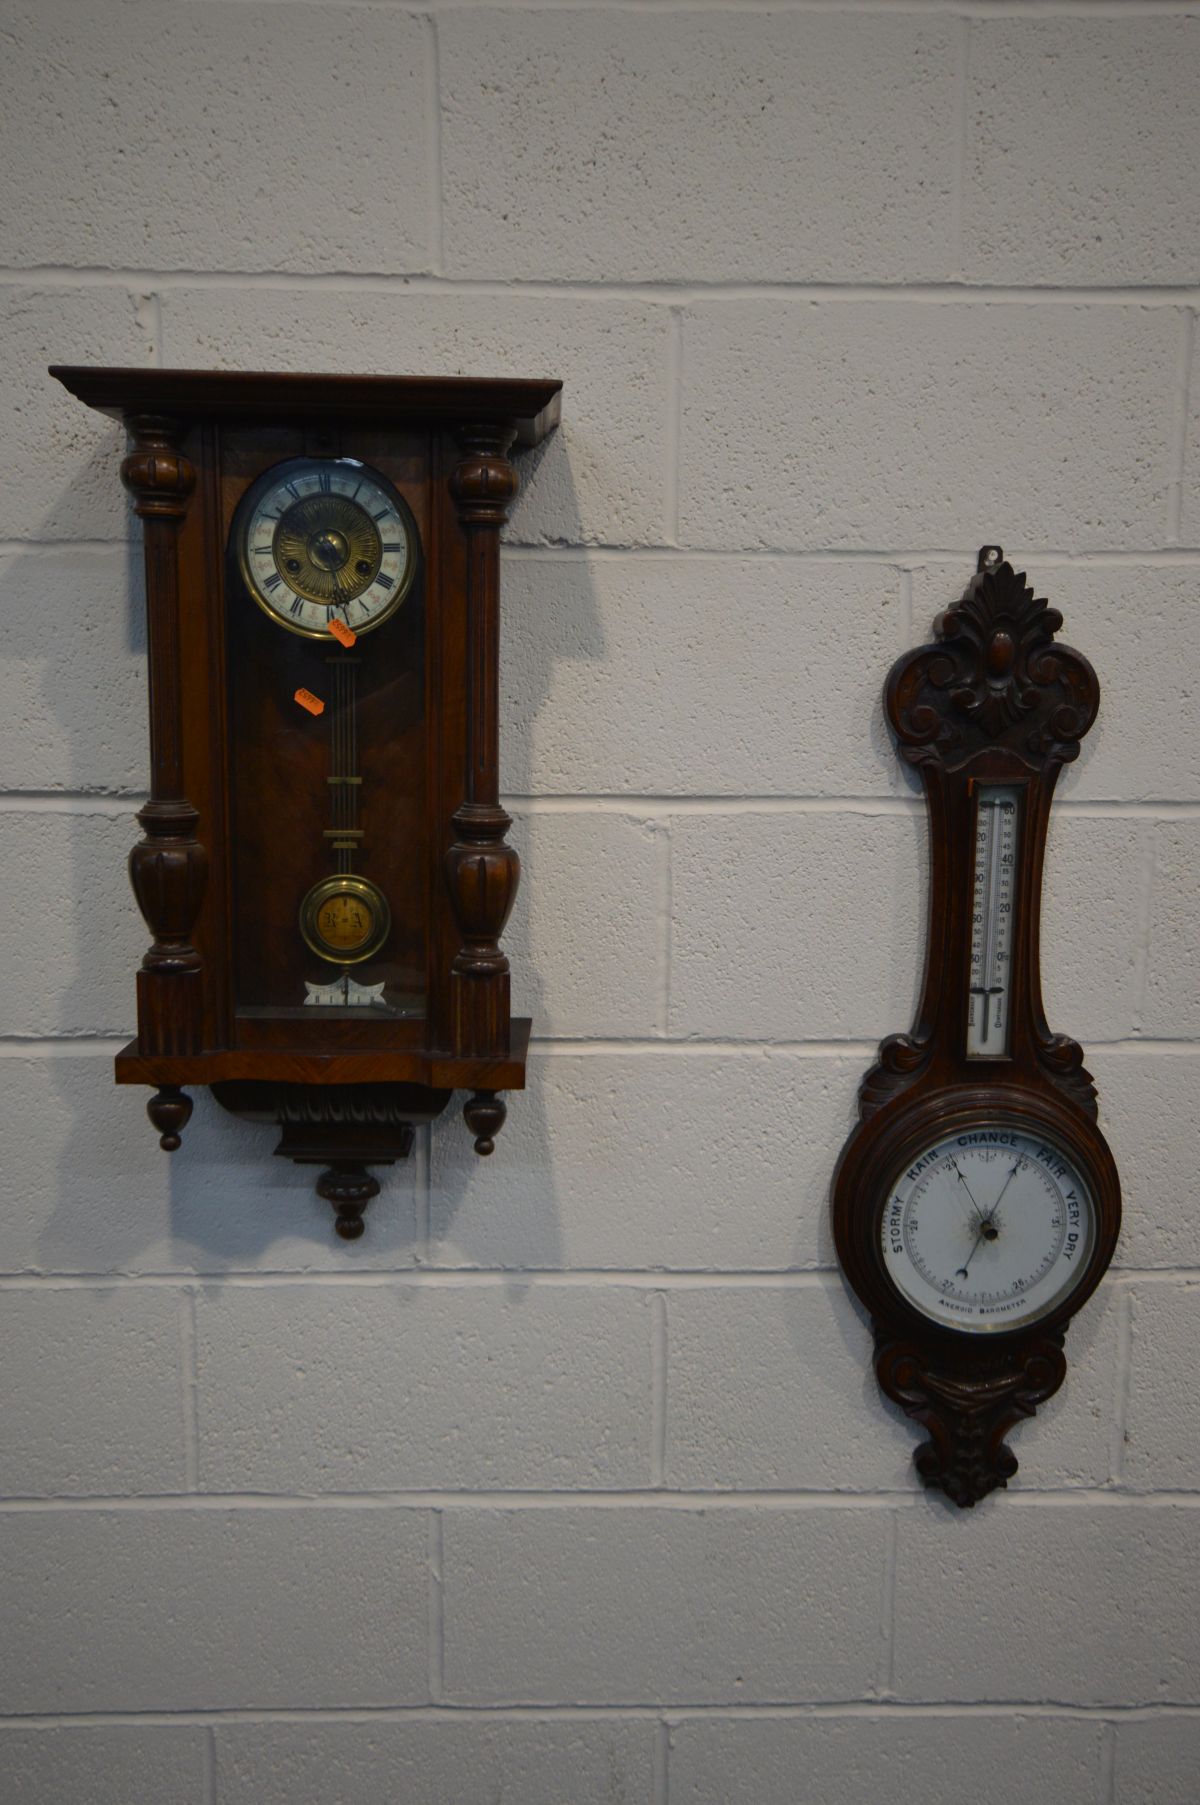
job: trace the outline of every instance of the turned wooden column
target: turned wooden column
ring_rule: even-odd
[[[499,535],[519,486],[516,471],[506,455],[516,433],[510,426],[467,425],[457,430],[465,455],[450,476],[450,489],[467,541],[467,767],[465,796],[453,818],[456,839],[446,855],[445,870],[462,943],[451,968],[450,1029],[455,1054],[482,1057],[508,1053],[510,990],[509,963],[498,941],[510,913],[519,882],[519,857],[504,839],[512,821],[498,801]]]
[[[149,649],[151,786],[149,801],[138,813],[144,836],[128,857],[131,883],[145,922],[154,936],[137,975],[139,1052],[153,1056],[197,1052],[202,1046],[201,960],[190,938],[204,892],[208,856],[196,837],[199,815],[183,791],[178,541],[197,473],[179,449],[180,429],[171,419],[139,414],[128,421],[133,447],[120,470],[143,524]],[[168,1151],[178,1144],[178,1132],[191,1112],[190,1100],[173,1088],[158,1094],[147,1107]]]

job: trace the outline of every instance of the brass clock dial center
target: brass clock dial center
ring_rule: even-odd
[[[348,562],[350,554],[349,543],[343,534],[332,528],[324,528],[310,538],[307,549],[310,560],[324,569],[331,571],[339,570]]]
[[[360,636],[392,617],[410,592],[418,563],[418,536],[412,514],[389,480],[353,458],[299,458],[285,460],[264,472],[240,502],[235,532],[242,573],[255,602],[278,624],[301,636],[325,639],[334,615]]]

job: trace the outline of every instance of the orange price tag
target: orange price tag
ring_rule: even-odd
[[[355,645],[358,636],[349,626],[333,616],[328,623],[329,631],[339,642],[344,647],[349,648]]]
[[[324,712],[325,702],[306,688],[302,687],[295,690],[294,701],[316,717]]]

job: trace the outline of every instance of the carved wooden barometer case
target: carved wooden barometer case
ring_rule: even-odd
[[[1063,621],[990,546],[965,597],[936,622],[934,642],[900,658],[887,679],[884,708],[902,758],[919,770],[927,801],[931,849],[930,908],[923,991],[914,1028],[885,1040],[859,1091],[859,1121],[843,1151],[834,1181],[833,1226],[843,1272],[874,1320],[876,1371],[881,1388],[929,1433],[914,1457],[921,1477],[961,1506],[970,1506],[1014,1475],[1018,1464],[1003,1437],[1063,1383],[1065,1328],[1096,1287],[1113,1254],[1121,1215],[1115,1162],[1097,1126],[1096,1094],[1076,1042],[1050,1030],[1043,1010],[1039,958],[1039,914],[1046,833],[1054,785],[1096,716],[1099,684],[1088,661],[1053,638]]]
[[[164,1149],[175,1150],[193,1107],[186,1088],[204,1084],[234,1114],[281,1125],[278,1154],[325,1168],[317,1184],[347,1239],[362,1234],[364,1206],[380,1187],[369,1169],[406,1156],[416,1123],[436,1118],[459,1088],[477,1152],[488,1154],[506,1113],[498,1093],[523,1087],[530,1021],[510,1018],[509,965],[499,943],[520,872],[498,791],[499,534],[518,486],[510,448],[535,445],[557,424],[560,383],[549,381],[344,377],[55,367],[51,372],[82,402],[125,422],[132,443],[120,472],[143,522],[149,634],[151,790],[129,866],[134,890],[153,939],[137,975],[138,1035],[116,1058],[117,1081],[154,1087],[148,1110]]]

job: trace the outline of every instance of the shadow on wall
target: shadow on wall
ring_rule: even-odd
[[[521,1198],[522,1244],[529,1245],[529,1207],[538,1209],[536,1264],[557,1265],[562,1255],[536,1054],[527,1091],[508,1096],[509,1119],[490,1160],[475,1156],[457,1092],[439,1122],[419,1129],[410,1161],[378,1171],[383,1191],[369,1207],[366,1236],[352,1245],[334,1237],[330,1207],[314,1193],[317,1170],[272,1157],[279,1130],[229,1117],[201,1087],[179,1152],[165,1155],[144,1112],[148,1088],[114,1085],[109,1057],[93,1052],[71,1057],[64,1043],[52,1060],[31,1061],[28,1085],[56,1121],[57,1168],[52,1179],[45,1145],[12,1191],[13,1207],[39,1225],[17,1263],[44,1270],[232,1270],[249,1265],[290,1270],[393,1269],[436,1254],[463,1200],[478,1191],[503,1207]],[[25,1013],[42,1024],[18,1031],[127,1038],[134,1032],[134,973],[148,940],[124,868],[147,775],[144,596],[139,526],[129,509],[131,545],[112,547],[113,572],[103,572],[108,552],[34,549],[9,569],[10,594],[27,598],[18,612],[31,666],[41,666],[39,706],[58,739],[61,790],[103,794],[92,813],[84,802],[67,814],[29,818],[31,830],[49,821],[53,885],[65,917],[54,939],[56,971],[32,970]],[[503,943],[513,959],[513,1013],[533,1015],[536,1036],[545,986],[527,947],[531,923],[554,909],[554,872],[540,872],[522,804],[533,790],[532,749],[537,701],[548,692],[556,657],[603,657],[603,639],[588,585],[572,584],[567,605],[522,640],[533,652],[521,674],[528,718],[505,732],[500,771],[523,864],[520,891]],[[73,556],[79,591],[50,639],[34,601],[49,559]],[[90,487],[118,481],[121,435],[113,434],[94,452],[75,480]],[[551,448],[558,452],[557,483],[570,479],[564,452],[551,441],[518,461],[524,485]],[[101,604],[87,620],[95,645],[78,655],[79,616],[93,595]],[[504,610],[526,605],[510,567],[503,570]],[[53,1196],[31,1211],[27,1185],[53,1184]],[[123,715],[105,726],[106,698],[118,688]],[[472,1263],[468,1232],[451,1263]],[[123,610],[122,630],[110,629],[114,605]]]
[[[515,905],[502,941],[512,961],[512,1014],[531,1016],[533,1039],[546,1035],[546,980],[537,962],[539,924],[554,917],[558,892],[555,870],[539,862],[536,827],[527,803],[537,790],[534,753],[538,709],[552,690],[554,666],[560,660],[604,661],[607,649],[591,580],[563,584],[552,609],[535,621],[521,620],[519,686],[524,708],[516,720],[504,692],[518,687],[515,668],[506,686],[506,656],[518,638],[513,629],[516,612],[532,606],[519,559],[506,560],[502,552],[501,707],[500,783],[502,799],[515,821],[509,837],[521,857],[521,878]],[[514,1222],[515,1267],[554,1268],[567,1264],[558,1210],[552,1147],[541,1079],[546,1057],[533,1048],[527,1072],[527,1090],[507,1095],[508,1118],[491,1157],[480,1159],[461,1118],[462,1096],[456,1094],[443,1119],[422,1131],[429,1139],[429,1257],[435,1265],[496,1265],[494,1211],[503,1209]],[[580,518],[566,442],[561,430],[517,460],[523,490],[542,481],[539,466],[552,459],[561,517]],[[573,945],[580,963],[586,959],[589,923],[580,918],[561,937]]]

